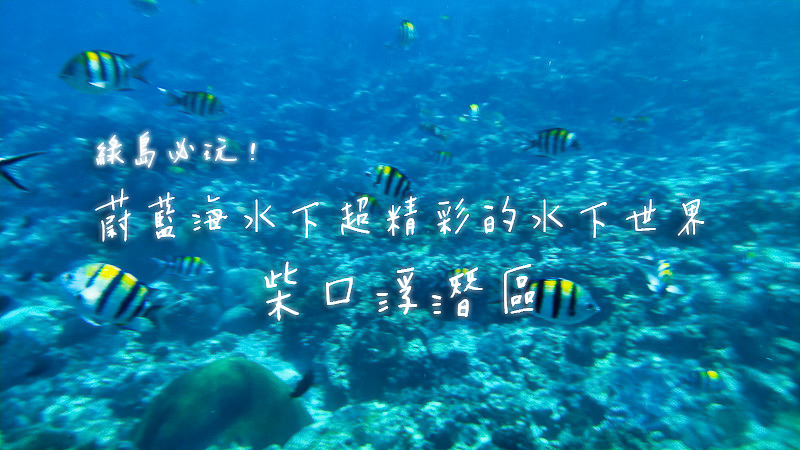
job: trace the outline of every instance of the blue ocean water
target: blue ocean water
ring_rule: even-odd
[[[0,328],[0,436],[3,448],[428,448],[798,448],[800,353],[800,158],[798,152],[800,121],[800,4],[787,0],[747,3],[632,0],[488,3],[484,2],[222,2],[214,0],[46,2],[0,1]],[[109,63],[78,82],[112,81],[100,94],[87,94],[63,79],[66,63],[87,53]],[[174,238],[156,236],[157,201],[171,195]],[[157,156],[150,169],[135,164],[144,132]],[[121,145],[121,163],[97,163],[113,135]],[[358,221],[358,193],[370,194],[368,225]],[[142,80],[117,81],[109,72],[129,75],[145,61]],[[691,202],[699,201],[694,232],[684,231]],[[97,209],[122,192],[128,197],[122,209]],[[212,98],[224,106],[224,117],[206,121]],[[346,279],[354,281],[348,302],[329,307],[330,297],[344,297]],[[179,140],[195,147],[177,161]],[[403,192],[414,196],[417,213],[409,213]],[[387,217],[399,205],[394,237]],[[517,267],[528,279],[513,289]],[[211,267],[212,275],[195,274],[190,267]],[[409,216],[415,220],[414,235],[405,235]],[[216,161],[222,143],[230,163]],[[227,217],[215,224],[212,209]],[[527,306],[531,312],[503,314]],[[112,224],[118,236],[103,235]]]

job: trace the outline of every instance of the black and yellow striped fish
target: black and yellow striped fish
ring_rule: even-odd
[[[657,263],[657,269],[656,276],[646,272],[646,276],[648,280],[648,288],[660,296],[667,292],[679,295],[684,295],[683,289],[673,284],[673,273],[669,261],[665,259],[660,259]]]
[[[446,271],[445,276],[444,282],[442,284],[443,286],[454,287],[454,279],[459,280],[455,283],[460,283],[462,291],[466,285],[470,282],[468,279],[468,273],[474,269],[464,268],[456,268],[454,269],[450,269]],[[477,269],[473,274],[473,278],[472,282],[474,286],[473,287],[480,289],[477,280]]]
[[[683,381],[698,390],[705,392],[714,392],[722,390],[725,386],[720,373],[714,370],[704,369],[696,369],[683,377]]]
[[[403,20],[400,25],[398,32],[398,41],[401,46],[406,47],[412,44],[417,38],[417,32],[415,26],[411,22],[407,20]]]
[[[554,156],[569,150],[574,149],[579,150],[580,146],[574,133],[562,128],[551,128],[537,132],[536,138],[526,138],[526,145],[522,150],[535,149],[539,150],[535,156]]]
[[[126,325],[138,317],[142,317],[154,320],[153,313],[163,306],[150,302],[150,296],[152,291],[131,274],[109,264],[91,263],[80,267],[74,270],[61,275],[61,283],[74,301],[84,320],[94,325],[105,323],[120,325]]]
[[[374,190],[374,197],[380,200],[387,199],[387,203],[402,203],[412,195],[411,190],[411,180],[398,169],[392,166],[386,165],[377,165],[374,173],[369,171],[365,174],[373,179],[372,186]]]
[[[437,151],[433,150],[432,153],[432,157],[435,163],[439,165],[446,165],[452,163],[453,156],[451,152],[445,151]]]
[[[207,92],[201,91],[181,91],[171,92],[162,88],[158,88],[162,93],[167,94],[170,98],[168,105],[179,105],[183,107],[182,112],[208,120],[216,120],[222,118],[225,114],[224,106],[218,97]]]
[[[599,306],[593,301],[589,292],[571,281],[559,278],[553,279],[543,279],[529,280],[525,288],[519,293],[518,302],[520,303],[515,304],[512,297],[510,309],[515,310],[523,308],[531,308],[534,315],[551,322],[565,324],[574,324],[584,321],[600,311]]]
[[[367,205],[365,209],[369,214],[373,214],[376,209],[380,207],[379,201],[373,196],[365,193],[359,192],[354,192],[353,196],[355,200],[355,209],[357,212],[359,207],[358,203],[358,199],[363,198],[367,198]]]
[[[196,276],[207,276],[213,274],[214,270],[206,261],[199,257],[185,256],[178,256],[165,260],[152,258],[160,267],[161,271],[176,275],[187,277]]]
[[[134,78],[149,84],[142,74],[145,67],[149,64],[150,60],[145,61],[133,67],[128,61],[133,55],[122,55],[110,52],[98,50],[92,50],[79,53],[68,61],[60,73],[59,77],[77,90],[88,93],[105,93],[113,91],[122,91],[131,90],[129,83],[130,79]]]
[[[446,271],[446,276],[448,280],[452,278],[456,277],[460,275],[466,276],[466,275],[471,269],[462,268],[459,268],[455,269],[451,269]]]

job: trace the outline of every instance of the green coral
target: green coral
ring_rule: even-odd
[[[242,358],[231,358],[217,361],[183,375],[173,381],[154,398],[144,419],[140,425],[136,443],[140,449],[203,449],[215,443],[235,443],[259,449],[275,444],[282,445],[296,432],[313,421],[300,401],[289,397],[289,387],[270,371],[257,364]]]

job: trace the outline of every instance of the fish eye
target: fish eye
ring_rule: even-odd
[[[589,311],[594,311],[598,309],[596,304],[592,303],[588,303],[590,304],[587,304],[586,309]]]

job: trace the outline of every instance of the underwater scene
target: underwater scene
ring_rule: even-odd
[[[38,0],[0,0],[0,449],[216,449],[799,449],[800,438],[800,1],[747,2],[667,0],[405,1]]]

